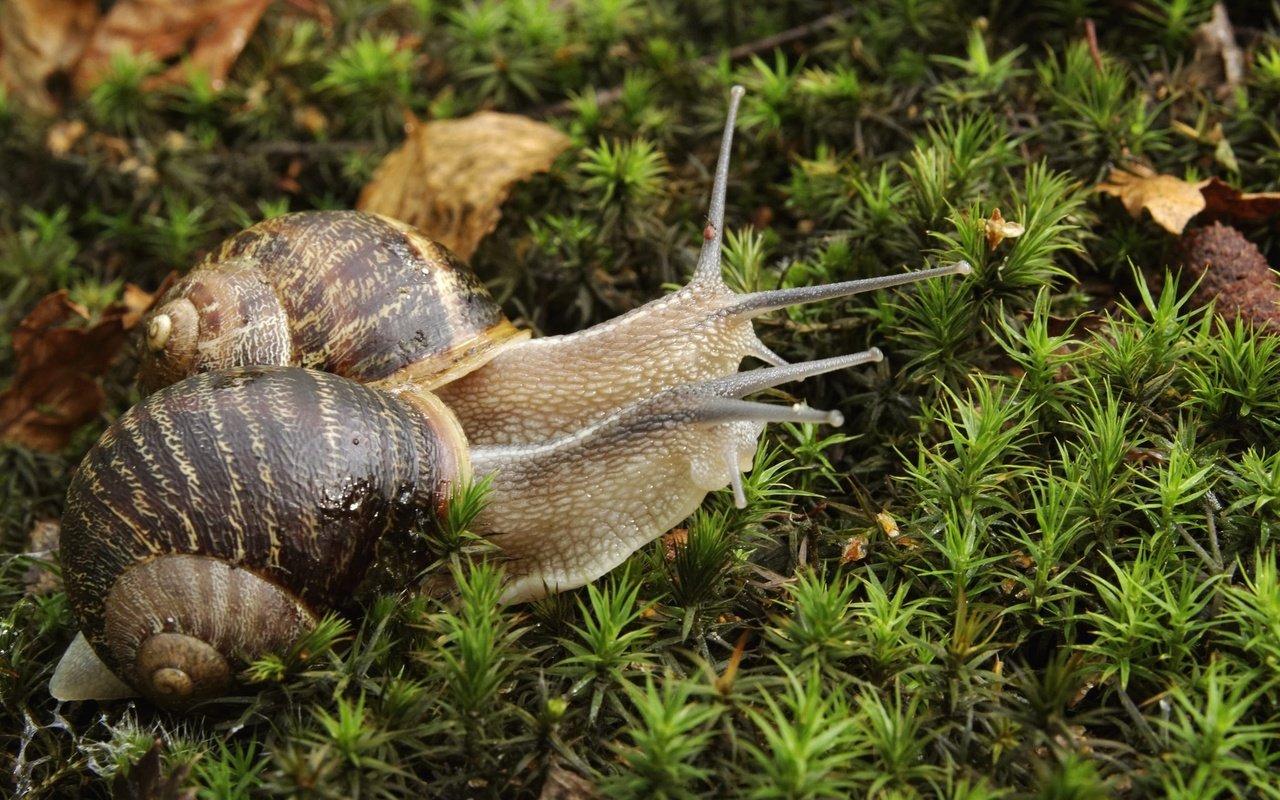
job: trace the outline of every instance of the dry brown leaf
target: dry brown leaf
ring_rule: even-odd
[[[866,537],[861,535],[855,535],[844,542],[840,559],[841,565],[859,562],[866,558],[868,551],[868,542]]]
[[[493,112],[481,112],[463,119],[411,124],[406,143],[383,159],[371,182],[363,188],[357,208],[383,214],[414,225],[464,259],[469,259],[484,236],[494,228],[501,216],[500,208],[514,183],[549,168],[554,161],[570,144],[569,138],[548,125],[524,117]]]
[[[271,0],[122,0],[113,5],[98,25],[75,71],[73,85],[78,94],[87,93],[108,70],[115,53],[150,54],[161,62],[186,53],[185,63],[176,65],[158,77],[152,84],[185,82],[187,78],[188,63],[207,75],[215,88],[221,87],[232,65],[251,36]]]
[[[57,158],[61,158],[67,155],[72,149],[84,136],[88,129],[87,122],[76,120],[62,120],[52,125],[46,133],[46,146],[50,153]]]
[[[53,91],[60,75],[69,74],[83,51],[99,18],[97,0],[7,0],[0,8],[0,80],[18,102],[36,112],[47,115],[56,113],[61,104]]]
[[[546,777],[539,795],[539,800],[597,800],[600,796],[591,781],[557,764],[552,763],[546,771]]]
[[[1205,198],[1207,212],[1230,217],[1236,220],[1257,220],[1280,214],[1280,193],[1244,193],[1215,176],[1200,184],[1200,190]]]
[[[62,580],[57,571],[49,566],[56,560],[60,537],[60,522],[56,519],[37,519],[28,533],[24,554],[34,560],[22,577],[25,593],[29,595],[42,596],[50,594],[63,588]]]
[[[162,757],[164,746],[163,740],[157,737],[149,751],[127,770],[118,770],[112,782],[112,796],[118,800],[196,800],[197,788],[185,786],[192,767],[191,762],[178,764],[165,774]]]
[[[1105,180],[1096,187],[1098,191],[1118,197],[1132,216],[1137,219],[1146,208],[1154,220],[1169,232],[1181,234],[1190,220],[1201,212],[1241,220],[1259,220],[1280,214],[1280,193],[1245,193],[1216,177],[1193,183],[1168,175],[1159,175],[1142,165],[1125,170],[1114,167]]]
[[[664,557],[667,562],[671,562],[675,560],[680,550],[687,546],[688,536],[688,530],[684,528],[676,528],[661,536],[660,539],[664,548]]]
[[[1245,78],[1245,55],[1237,43],[1234,29],[1228,17],[1226,3],[1218,2],[1214,5],[1211,19],[1198,26],[1192,37],[1195,51],[1189,72],[1200,84],[1212,89],[1217,98],[1229,99]]]
[[[1131,167],[1132,171],[1113,168],[1105,181],[1096,186],[1098,191],[1118,197],[1132,217],[1139,218],[1144,208],[1149,212],[1155,222],[1172,233],[1181,233],[1189,221],[1206,207],[1206,200],[1200,190],[1200,186],[1172,176],[1156,174],[1146,167]]]
[[[901,536],[901,532],[895,518],[887,512],[878,512],[876,515],[876,520],[884,533],[891,539]]]
[[[96,378],[105,372],[126,340],[123,318],[126,310],[123,305],[112,305],[105,310],[99,323],[90,328],[64,325],[80,312],[64,290],[45,296],[15,330],[12,339],[18,366],[12,385],[0,394],[0,438],[14,440],[34,449],[56,451],[66,445],[72,432],[99,413],[103,404],[103,392]]]
[[[166,293],[177,277],[177,271],[171,271],[162,281],[158,288],[153,292],[148,292],[135,284],[127,283],[124,290],[122,301],[125,310],[121,320],[125,331],[133,330],[144,315],[154,306],[158,299]]]

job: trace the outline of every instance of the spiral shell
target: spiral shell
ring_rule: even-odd
[[[427,389],[483,365],[504,343],[529,336],[512,325],[471,270],[444,247],[398,221],[365,212],[314,211],[283,215],[254,225],[225,241],[221,248],[170,289],[144,323],[145,339],[139,366],[139,383],[150,392],[189,375],[246,364],[298,365],[333,373],[364,383],[397,383],[410,380]]]
[[[455,420],[430,394],[394,397],[333,375],[292,368],[253,367],[196,376],[153,395],[117,420],[87,456],[70,487],[63,522],[62,560],[70,599],[85,637],[104,663],[136,689],[163,702],[183,702],[218,693],[254,656],[285,649],[317,616],[348,598],[367,572],[383,535],[404,530],[443,511],[450,485],[469,469]]]

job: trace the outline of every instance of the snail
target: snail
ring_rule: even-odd
[[[235,236],[168,291],[144,322],[146,338],[139,367],[139,383],[148,391],[199,372],[247,364],[277,364],[317,368],[395,391],[407,385],[434,390],[453,409],[472,443],[534,443],[572,432],[658,391],[736,372],[744,357],[752,356],[774,366],[786,363],[757,338],[751,321],[770,311],[970,270],[967,263],[868,279],[739,295],[729,289],[720,274],[724,211],[732,133],[742,89],[735,86],[721,145],[702,250],[692,280],[679,290],[611,320],[573,334],[533,338],[511,325],[477,278],[446,249],[397,221],[363,212],[298,212],[262,222]]]
[[[345,248],[359,268],[329,257],[342,243],[320,246],[319,264],[338,273],[305,291],[279,288],[252,263],[275,258],[297,271],[307,266],[291,249],[310,234],[276,235],[282,227],[250,228],[222,248],[221,262],[184,281],[148,321],[142,381],[155,390],[113,423],[86,456],[70,485],[63,517],[62,558],[67,591],[81,630],[55,671],[49,690],[60,701],[145,695],[160,704],[180,709],[226,692],[253,659],[285,649],[360,585],[383,540],[441,517],[454,485],[492,475],[489,502],[472,527],[495,545],[505,567],[504,602],[519,602],[583,585],[601,576],[694,511],[708,492],[731,485],[737,505],[746,504],[741,475],[750,468],[757,440],[768,422],[842,423],[839,412],[745,400],[754,391],[882,359],[879,349],[789,365],[756,339],[750,320],[773,308],[969,270],[967,263],[872,280],[741,295],[723,285],[719,261],[731,137],[741,88],[734,89],[715,176],[708,234],[691,284],[614,320],[566,337],[527,338],[497,311],[478,281],[442,248],[399,224],[373,216],[313,215],[288,219],[284,229],[354,225],[390,233]],[[347,291],[374,282],[393,287],[393,299],[408,295],[448,312],[441,323],[365,320],[315,319],[271,295],[318,302],[317,318],[332,312],[376,313]],[[770,365],[738,373],[745,355],[756,356]],[[424,278],[379,277],[387,267]],[[483,420],[488,413],[513,414],[516,422]],[[430,252],[439,264],[419,263]]]

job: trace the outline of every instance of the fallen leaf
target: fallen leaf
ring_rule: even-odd
[[[12,341],[17,363],[16,374],[9,388],[0,393],[0,438],[16,441],[34,449],[53,452],[65,447],[73,431],[96,416],[102,408],[105,396],[96,378],[105,372],[127,339],[123,322],[126,307],[115,303],[103,312],[100,322],[90,328],[70,326],[63,324],[80,314],[63,289],[44,297],[13,332]]]
[[[73,76],[74,89],[81,95],[86,94],[108,72],[113,57],[121,51],[132,55],[148,54],[162,62],[186,54],[185,63],[176,65],[151,81],[150,86],[184,82],[189,79],[187,71],[191,66],[207,75],[215,89],[221,88],[231,67],[254,31],[271,0],[122,0],[112,5],[95,30]]]
[[[667,562],[671,562],[675,560],[679,551],[687,545],[688,537],[688,530],[684,528],[676,528],[661,536],[660,540],[664,548],[664,557]]]
[[[876,520],[882,530],[890,539],[894,539],[902,535],[895,518],[887,512],[878,512],[876,515]]]
[[[547,169],[570,144],[569,138],[550,126],[521,116],[490,112],[480,112],[464,119],[434,121],[425,123],[411,122],[408,137],[402,146],[384,158],[370,183],[364,187],[356,208],[383,214],[415,226],[465,260],[469,259],[484,236],[496,226],[501,215],[500,208],[516,182]]]
[[[557,764],[551,764],[546,772],[546,777],[539,795],[539,800],[595,800],[600,797],[591,781]]]
[[[60,521],[56,519],[41,519],[34,522],[28,534],[24,555],[34,561],[22,576],[25,595],[44,596],[60,590],[64,587],[59,572],[52,566],[55,561],[60,539]]]
[[[1035,561],[1029,556],[1021,550],[1015,550],[1009,557],[1015,568],[1025,572],[1031,570],[1035,565]]]
[[[191,763],[177,765],[168,776],[164,775],[161,756],[163,749],[163,741],[157,737],[150,749],[133,765],[126,771],[118,771],[112,781],[112,795],[115,800],[196,800],[197,788],[184,788],[191,769]]]
[[[845,541],[842,549],[842,553],[840,559],[840,564],[845,564],[854,563],[865,559],[868,552],[868,546],[867,537],[860,535],[856,535]]]
[[[1114,167],[1105,180],[1096,187],[1098,191],[1118,197],[1132,217],[1139,218],[1144,208],[1150,213],[1154,221],[1171,233],[1181,233],[1190,219],[1205,209],[1206,201],[1199,188],[1200,184],[1193,184],[1173,176],[1156,174],[1148,168],[1137,166],[1128,171]]]
[[[1243,51],[1236,42],[1235,32],[1228,17],[1225,3],[1218,2],[1214,5],[1211,19],[1197,27],[1192,37],[1194,45],[1194,56],[1189,72],[1199,83],[1212,89],[1216,97],[1223,99],[1230,98],[1245,77],[1245,60]]]
[[[177,272],[172,270],[162,281],[159,287],[153,292],[148,292],[135,284],[127,283],[124,290],[122,301],[125,310],[121,320],[125,331],[132,330],[146,313],[155,305],[158,299],[164,295],[176,280]]]
[[[67,155],[71,150],[83,137],[87,131],[87,124],[82,120],[61,120],[50,127],[46,135],[46,146],[50,153],[57,158],[61,158]]]
[[[98,0],[9,0],[0,7],[0,79],[17,102],[38,113],[50,116],[58,111],[61,102],[52,88],[58,85],[60,76],[69,74],[81,55],[99,18]]]
[[[1238,220],[1250,221],[1267,218],[1280,213],[1280,193],[1245,193],[1218,178],[1214,177],[1200,183],[1200,189],[1206,201],[1206,211]]]
[[[1079,705],[1097,685],[1097,682],[1093,680],[1087,680],[1081,684],[1081,686],[1067,702],[1067,707],[1072,709]]]
[[[1159,175],[1141,164],[1127,169],[1113,168],[1106,180],[1098,184],[1096,190],[1119,198],[1133,217],[1137,219],[1146,208],[1154,220],[1169,232],[1181,234],[1190,220],[1201,212],[1246,221],[1263,219],[1280,214],[1280,192],[1246,193],[1215,177],[1193,183],[1168,175]]]

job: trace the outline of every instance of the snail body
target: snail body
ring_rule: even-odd
[[[474,474],[493,474],[490,502],[474,524],[498,546],[509,578],[502,597],[510,603],[581,585],[603,574],[694,510],[708,491],[739,480],[768,421],[841,423],[839,413],[738,400],[759,389],[880,358],[878,350],[820,361],[763,369],[661,392],[573,434],[536,445],[470,446],[450,409],[425,390],[391,394],[327,373],[293,367],[251,366],[196,375],[149,396],[115,421],[86,457],[70,485],[63,519],[61,555],[68,592],[82,631],[55,674],[50,691],[61,700],[141,695],[177,708],[225,692],[238,672],[261,654],[284,651],[324,613],[350,597],[369,569],[383,539],[438,520],[447,510],[450,487]]]
[[[286,648],[324,612],[341,604],[363,577],[384,538],[440,518],[452,484],[492,475],[489,503],[471,527],[497,546],[506,579],[503,600],[515,603],[585,585],[693,513],[708,492],[730,485],[738,506],[746,505],[741,476],[750,468],[758,437],[769,422],[841,424],[839,412],[748,401],[744,397],[771,386],[882,359],[878,350],[790,365],[759,342],[752,319],[776,308],[968,271],[966,264],[838,284],[744,294],[732,293],[719,274],[731,133],[741,90],[735,88],[717,166],[707,233],[694,277],[686,287],[621,317],[569,336],[528,339],[501,315],[475,278],[442,249],[396,222],[356,212],[290,215],[242,232],[165,297],[149,320],[139,382],[155,391],[109,427],[69,487],[63,527],[63,559],[69,597],[82,629],[51,680],[51,693],[63,700],[142,695],[179,707],[223,692],[252,658]],[[383,325],[384,305],[364,306],[366,287],[386,287],[395,319]],[[249,620],[278,620],[267,634],[248,633]],[[738,373],[746,355],[770,366]],[[346,245],[333,231],[356,231]]]

